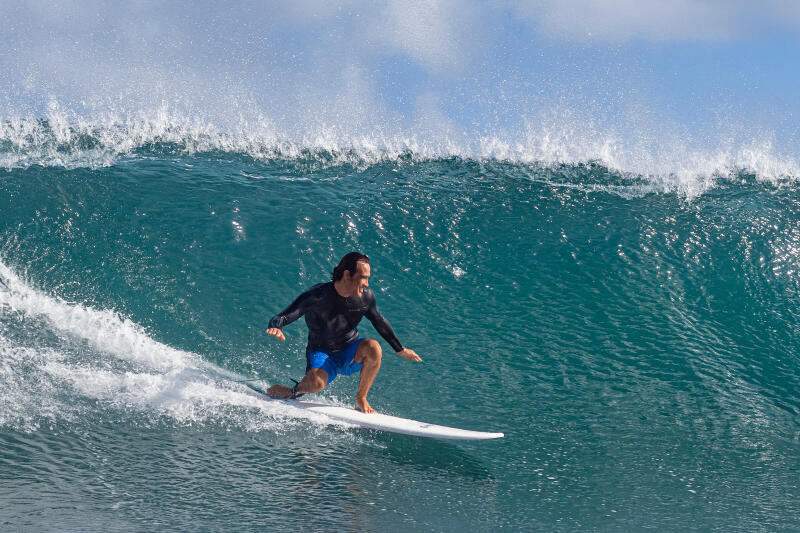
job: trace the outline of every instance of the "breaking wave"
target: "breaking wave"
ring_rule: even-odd
[[[331,126],[290,133],[282,131],[264,116],[228,120],[223,124],[176,112],[165,106],[153,112],[111,115],[89,119],[62,110],[53,102],[44,118],[0,116],[0,166],[8,171],[35,166],[73,168],[99,168],[113,165],[121,159],[174,154],[220,153],[238,155],[272,163],[279,162],[311,171],[344,165],[362,168],[379,163],[407,164],[440,159],[457,159],[479,162],[497,162],[544,168],[562,165],[595,165],[625,177],[640,179],[652,186],[653,190],[678,191],[693,196],[712,188],[717,180],[753,176],[756,180],[780,186],[795,183],[800,176],[800,162],[794,154],[786,154],[775,148],[767,135],[762,141],[724,141],[715,146],[696,148],[686,139],[661,138],[658,143],[594,129],[589,125],[575,125],[568,122],[528,123],[524,131],[511,134],[433,135],[413,132],[376,130],[356,135]]]

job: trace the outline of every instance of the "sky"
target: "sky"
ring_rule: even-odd
[[[279,135],[307,137],[318,135],[374,137],[400,135],[437,141],[488,138],[502,143],[561,142],[580,136],[583,144],[614,138],[647,145],[678,141],[710,149],[766,143],[795,157],[800,151],[800,3],[787,0],[768,0],[757,3],[735,0],[630,0],[350,1],[295,0],[290,2],[222,1],[169,2],[138,0],[122,3],[97,0],[44,2],[0,0],[0,20],[5,20],[0,39],[0,119],[46,115],[56,109],[70,117],[168,116],[215,124],[233,121],[264,124]]]

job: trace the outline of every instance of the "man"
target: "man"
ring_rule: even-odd
[[[340,374],[347,376],[360,371],[360,379],[356,396],[355,409],[367,413],[376,412],[367,401],[367,394],[380,368],[382,353],[380,344],[373,339],[359,337],[357,326],[363,316],[367,317],[380,334],[398,354],[408,361],[421,362],[421,358],[411,349],[403,347],[390,325],[379,312],[376,306],[374,293],[368,286],[370,271],[369,257],[356,252],[350,252],[343,257],[333,272],[331,282],[318,284],[300,295],[290,306],[270,320],[268,334],[284,341],[283,327],[304,315],[309,330],[308,345],[306,350],[307,364],[306,373],[302,380],[292,388],[282,385],[274,385],[266,391],[272,398],[294,398],[322,390]]]

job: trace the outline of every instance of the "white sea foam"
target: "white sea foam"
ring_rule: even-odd
[[[44,422],[60,419],[71,420],[75,418],[74,406],[64,402],[56,397],[57,388],[41,374],[39,367],[44,361],[58,361],[62,355],[52,349],[27,347],[16,345],[11,340],[0,335],[0,426],[10,426],[29,431],[35,430]]]
[[[45,318],[53,329],[85,340],[100,350],[122,359],[146,365],[156,370],[168,371],[196,365],[199,359],[196,355],[172,348],[149,337],[142,327],[110,310],[99,310],[79,304],[66,302],[29,286],[8,267],[0,261],[0,278],[5,286],[0,286],[0,306],[6,306],[15,312],[21,312],[30,317]]]
[[[158,417],[165,416],[182,424],[202,423],[208,421],[240,427],[248,430],[277,429],[304,420],[324,425],[332,422],[325,417],[281,403],[265,401],[243,385],[230,381],[242,377],[202,360],[199,355],[175,349],[151,338],[142,327],[110,310],[99,310],[80,304],[67,302],[31,287],[8,266],[0,261],[0,319],[14,315],[25,320],[38,320],[33,327],[45,326],[51,330],[87,342],[93,353],[76,353],[65,345],[64,351],[39,345],[25,346],[0,335],[0,425],[10,425],[26,430],[35,430],[43,420],[76,419],[80,414],[69,396],[69,390],[81,398],[100,401],[104,405]]]
[[[59,381],[68,383],[83,396],[105,402],[121,409],[132,409],[138,412],[166,416],[182,424],[200,423],[214,421],[229,424],[233,421],[237,426],[250,430],[275,429],[298,418],[322,424],[330,422],[325,416],[307,412],[279,402],[267,402],[242,386],[214,378],[209,370],[185,368],[164,373],[144,372],[115,372],[83,365],[71,365],[56,361],[50,361],[42,366],[43,370]]]

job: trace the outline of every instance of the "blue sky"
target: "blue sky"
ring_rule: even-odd
[[[620,137],[650,139],[669,137],[709,146],[731,141],[752,142],[768,137],[785,152],[796,154],[800,117],[800,2],[771,0],[756,3],[740,1],[565,0],[464,2],[446,1],[335,2],[300,0],[289,2],[161,2],[141,0],[123,4],[98,0],[79,2],[1,2],[0,15],[6,28],[0,37],[0,117],[37,114],[54,105],[79,115],[136,112],[165,105],[201,119],[220,120],[234,116],[258,116],[280,131],[302,130],[306,134],[333,128],[354,135],[375,132],[410,131],[439,138],[484,135],[512,140],[523,132],[560,123],[582,131],[612,131]]]

